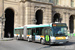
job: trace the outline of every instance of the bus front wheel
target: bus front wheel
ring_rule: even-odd
[[[40,43],[41,41],[41,44],[45,45],[43,44],[45,44],[44,39],[41,39]]]

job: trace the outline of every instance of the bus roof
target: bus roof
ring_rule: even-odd
[[[26,25],[23,27],[18,27],[14,29],[24,29],[24,27],[30,28],[34,28],[43,27],[52,27],[52,24],[62,24],[60,25],[65,24],[67,24],[65,23],[49,23],[51,24],[46,24],[34,25]],[[65,25],[65,26],[66,26],[67,25]]]
[[[32,28],[43,27],[53,27],[53,24],[54,24],[58,25],[62,27],[64,25],[65,28],[66,24],[66,23],[49,23],[51,24],[46,24],[34,25],[24,25],[28,28]]]
[[[26,25],[24,26],[28,28],[32,28],[43,27],[49,27],[49,24],[42,24],[38,25]]]
[[[14,28],[17,29],[24,29],[24,27],[16,27],[18,28]]]

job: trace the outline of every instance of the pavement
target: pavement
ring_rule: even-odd
[[[14,38],[2,38],[4,39],[0,39],[0,41],[7,41],[14,40]],[[69,36],[68,35],[69,39],[74,40],[75,40],[75,36]]]
[[[75,36],[71,37],[73,36],[69,36],[70,41],[71,40],[75,40]]]
[[[7,41],[14,40],[14,38],[2,38],[4,39],[0,39],[0,41]]]
[[[0,41],[0,50],[75,50],[75,40],[69,40],[69,42],[64,44],[57,44],[51,45],[47,44],[43,45],[39,43],[35,42],[30,42],[23,40],[14,40],[10,41]]]

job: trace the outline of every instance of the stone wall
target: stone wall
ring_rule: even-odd
[[[54,6],[52,12],[53,12],[52,15],[53,13],[53,17],[55,13],[59,13],[61,18],[62,18],[62,22],[60,23],[66,23],[68,27],[68,32],[69,30],[69,20],[71,19],[69,19],[72,14],[74,18],[75,18],[75,9],[73,8],[66,7],[62,7],[56,6],[58,7]],[[74,20],[74,28],[75,26],[75,19]],[[75,33],[75,28],[74,31]]]
[[[34,2],[25,2],[25,6],[26,14],[25,13],[26,20],[26,24],[35,24],[31,21],[35,19],[35,15],[37,11],[38,10],[42,10],[43,12],[43,24],[50,23],[51,22],[52,14],[52,5],[50,4],[46,4]]]
[[[43,24],[48,24],[48,23],[51,23],[53,18],[54,14],[59,13],[61,18],[63,19],[61,22],[63,23],[66,23],[68,27],[69,28],[69,18],[72,15],[74,16],[74,19],[75,19],[75,8],[72,7],[70,7],[70,0],[69,0],[69,3],[67,1],[68,1],[68,0],[65,1],[67,2],[66,5],[68,5],[68,7],[66,7],[64,6],[65,3],[64,3],[64,1],[62,1],[62,4],[61,4],[61,1],[59,0],[60,2],[59,2],[59,5],[54,5],[52,3],[36,2],[36,1],[24,1],[23,3],[22,1],[18,1],[18,0],[12,1],[12,0],[4,1],[4,11],[6,11],[6,9],[8,9],[8,8],[14,11],[14,29],[15,27],[20,27],[25,25],[28,25],[28,24],[35,24],[35,23],[33,23],[34,18],[35,19],[35,15],[38,10],[42,10],[43,11]],[[2,0],[0,0],[0,17],[2,15]],[[74,20],[74,28],[75,28],[75,20]],[[1,26],[1,23],[0,23],[0,26]],[[59,6],[59,5],[61,5]],[[68,4],[69,4],[69,5]],[[0,28],[1,28],[1,27]],[[1,29],[0,29],[1,30]],[[69,30],[69,29],[68,30]],[[74,29],[75,30],[75,29]],[[75,32],[75,31],[74,32]]]
[[[14,11],[14,27],[20,26],[20,14],[19,3],[17,2],[13,2],[5,1],[4,6],[4,11],[7,11],[5,10],[10,9]]]
[[[0,0],[0,18],[2,15],[2,0]],[[1,20],[0,22],[0,39],[1,37]]]
[[[2,15],[2,0],[0,0],[0,18]]]

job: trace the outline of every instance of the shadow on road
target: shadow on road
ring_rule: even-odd
[[[35,50],[40,50],[46,48],[50,48],[52,46],[44,46],[46,47],[42,47]]]
[[[46,46],[36,49],[36,50],[40,50],[45,48],[49,48],[55,46],[55,47],[58,46],[62,46],[63,48],[63,45],[66,49],[67,47],[66,46],[72,46],[70,45],[75,44],[75,42],[67,42],[69,43],[61,44],[52,44],[54,45],[45,44]],[[48,45],[48,46],[47,47],[47,45]]]
[[[70,45],[75,44],[75,42],[70,42],[63,44],[64,45]]]
[[[50,46],[67,46],[75,44],[75,42],[67,42],[69,43],[59,44],[54,44]]]

